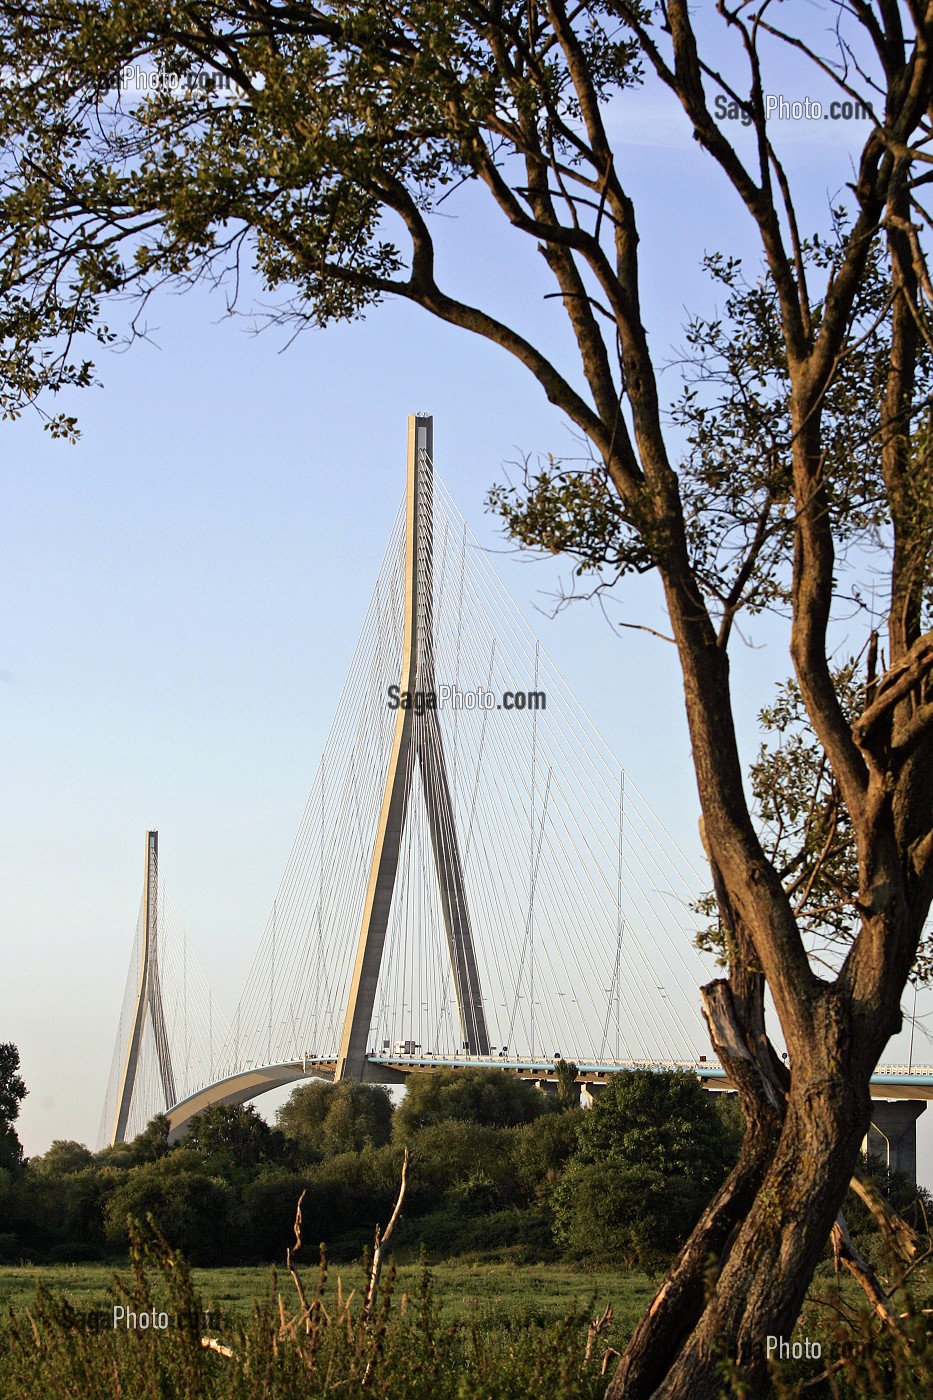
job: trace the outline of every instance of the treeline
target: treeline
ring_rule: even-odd
[[[737,1157],[743,1125],[734,1099],[706,1093],[690,1073],[639,1071],[614,1076],[589,1110],[579,1109],[573,1066],[563,1065],[555,1098],[496,1069],[438,1069],[413,1075],[397,1108],[384,1088],[351,1082],[312,1081],[294,1090],[270,1127],[251,1106],[215,1106],[196,1116],[181,1144],[169,1146],[167,1118],[157,1116],[133,1142],[94,1153],[78,1142],[56,1141],[45,1155],[23,1161],[13,1133],[0,1167],[0,1261],[93,1261],[125,1254],[129,1220],[152,1216],[168,1240],[199,1265],[237,1264],[281,1259],[292,1239],[296,1203],[301,1193],[305,1245],[325,1241],[334,1259],[357,1257],[371,1241],[376,1223],[385,1223],[396,1195],[405,1145],[411,1154],[404,1229],[397,1237],[397,1254],[510,1258],[522,1263],[561,1258],[649,1268],[663,1263],[680,1244]],[[899,1209],[918,1196],[916,1187],[881,1175],[879,1183]],[[850,1199],[846,1216],[855,1232],[869,1223],[863,1208]]]
[[[557,1099],[497,1069],[435,1070],[413,1075],[397,1108],[384,1088],[345,1081],[333,1085],[317,1080],[295,1089],[271,1128],[251,1106],[214,1106],[196,1117],[182,1143],[169,1147],[167,1119],[157,1116],[133,1142],[94,1153],[78,1142],[56,1141],[45,1155],[0,1170],[0,1260],[90,1261],[125,1251],[129,1219],[152,1215],[169,1241],[197,1264],[231,1264],[280,1259],[292,1237],[296,1202],[302,1191],[304,1241],[326,1241],[334,1257],[354,1257],[370,1242],[377,1221],[384,1224],[397,1192],[403,1149],[409,1147],[411,1164],[401,1247],[436,1258],[483,1254],[527,1262],[551,1258],[607,1258],[643,1267],[660,1261],[680,1243],[736,1158],[742,1125],[733,1104],[704,1092],[690,1074],[639,1072],[616,1076],[588,1111],[577,1107],[572,1072],[564,1074]]]

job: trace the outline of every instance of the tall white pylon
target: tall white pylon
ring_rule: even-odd
[[[169,1041],[166,1028],[158,964],[158,831],[147,831],[146,836],[146,851],[143,906],[143,931],[139,978],[134,1010],[133,1022],[119,1088],[111,1144],[124,1142],[132,1103],[146,1018],[148,1014],[157,1056],[163,1096],[167,1107],[173,1105],[177,1100]]]
[[[489,1055],[489,1042],[473,942],[462,863],[440,727],[435,709],[428,707],[419,715],[414,708],[401,706],[397,717],[335,1076],[362,1079],[366,1074],[369,1035],[408,805],[413,753],[418,761],[458,1009],[463,1048],[473,1055]],[[433,417],[413,415],[409,416],[406,516],[404,632],[399,692],[435,692],[433,615]]]

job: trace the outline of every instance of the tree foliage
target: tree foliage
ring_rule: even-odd
[[[577,1081],[578,1067],[574,1062],[558,1059],[555,1064],[557,1083],[557,1099],[561,1109],[570,1109],[578,1107],[580,1102],[580,1091]]]
[[[437,1068],[409,1076],[405,1097],[395,1112],[393,1130],[394,1140],[404,1143],[413,1132],[455,1120],[491,1127],[509,1127],[528,1122],[550,1109],[548,1101],[532,1084],[495,1069],[465,1066],[461,1068]]]
[[[578,1107],[569,1109],[559,1114],[545,1114],[529,1123],[516,1128],[512,1156],[514,1173],[519,1186],[537,1202],[546,1201],[561,1178],[565,1165],[576,1149],[578,1128],[583,1111]]]
[[[107,1201],[104,1213],[105,1236],[112,1244],[126,1249],[134,1220],[142,1222],[151,1216],[162,1233],[193,1263],[203,1265],[221,1264],[237,1256],[237,1199],[233,1187],[219,1175],[208,1175],[199,1153],[180,1149],[161,1160],[141,1165],[129,1172]]]
[[[94,1155],[85,1145],[73,1140],[65,1140],[55,1139],[44,1155],[30,1159],[31,1170],[44,1176],[69,1176],[84,1170],[94,1162]]]
[[[166,1114],[161,1113],[155,1115],[142,1132],[135,1138],[130,1146],[134,1161],[143,1163],[157,1160],[165,1155],[169,1150],[170,1123]]]
[[[277,1125],[304,1161],[315,1161],[327,1156],[360,1150],[365,1146],[383,1146],[390,1141],[393,1107],[389,1093],[383,1086],[362,1084],[347,1080],[334,1084],[316,1079],[294,1090],[277,1115]]]
[[[283,1143],[281,1134],[269,1126],[252,1105],[235,1105],[215,1104],[192,1117],[184,1139],[184,1147],[188,1153],[195,1154],[213,1171],[228,1173],[235,1170],[254,1170],[263,1162],[275,1160],[282,1156]]]
[[[19,1074],[20,1058],[16,1046],[11,1043],[1,1043],[0,1048],[0,1168],[17,1169],[22,1161],[22,1149],[14,1125],[19,1114],[21,1102],[28,1092],[24,1082]]]
[[[595,1100],[592,1108],[583,1114],[578,1131],[577,1158],[583,1162],[614,1162],[647,1167],[664,1175],[687,1177],[709,1196],[737,1155],[738,1145],[734,1133],[719,1112],[713,1096],[703,1089],[694,1075],[683,1071],[636,1070],[612,1076]]]
[[[579,1121],[576,1149],[554,1193],[555,1232],[558,1239],[572,1254],[622,1258],[628,1267],[652,1267],[684,1242],[703,1209],[738,1157],[741,1130],[689,1073],[642,1071],[614,1075]]]

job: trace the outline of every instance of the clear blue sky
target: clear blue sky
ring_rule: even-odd
[[[574,452],[573,437],[529,375],[503,353],[399,304],[376,309],[364,323],[306,334],[284,354],[282,333],[249,336],[204,292],[157,298],[150,307],[151,342],[98,360],[105,386],[74,397],[84,435],[76,448],[52,443],[33,417],[3,426],[2,527],[0,914],[5,966],[0,995],[0,1038],[18,1043],[29,1093],[19,1125],[27,1153],[43,1152],[53,1138],[95,1139],[141,890],[144,831],[157,826],[172,896],[220,997],[232,1006],[255,949],[305,801],[403,485],[408,412],[434,413],[438,468],[477,534],[494,549],[506,548],[482,508],[486,491],[521,453]],[[625,179],[635,196],[642,230],[643,313],[659,357],[673,355],[687,310],[710,309],[714,297],[698,265],[707,250],[758,256],[738,202],[692,142],[677,108],[651,88],[619,105],[611,117]],[[601,732],[679,843],[699,861],[694,787],[674,650],[637,632],[613,633],[595,606],[579,605],[555,618],[539,614],[535,629]],[[524,242],[486,221],[478,194],[445,204],[440,278],[529,325],[560,356],[567,339],[541,261]],[[808,227],[825,226],[826,205],[850,176],[859,125],[788,122],[779,133]],[[755,715],[789,665],[778,628],[755,621],[732,663],[746,753],[757,746]],[[528,617],[548,604],[562,566],[504,555],[499,561],[505,582]],[[656,587],[642,580],[624,594],[622,618],[664,628]],[[774,91],[831,100],[828,85],[781,61]],[[925,994],[913,1059],[933,1062],[933,1000]],[[921,1178],[932,1186],[933,1111],[921,1131]],[[885,1059],[907,1058],[905,1037]]]

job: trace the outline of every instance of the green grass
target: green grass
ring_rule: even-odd
[[[450,1261],[431,1268],[429,1280],[419,1266],[385,1267],[377,1309],[368,1321],[362,1316],[363,1269],[336,1265],[325,1280],[310,1262],[301,1272],[310,1309],[306,1327],[288,1271],[262,1267],[195,1270],[192,1278],[159,1239],[136,1245],[135,1266],[49,1264],[0,1268],[0,1395],[5,1400],[126,1400],[137,1395],[176,1400],[337,1400],[366,1388],[372,1400],[523,1400],[546,1393],[550,1400],[603,1400],[608,1379],[599,1366],[606,1347],[622,1349],[656,1286],[645,1276],[562,1265]],[[816,1285],[825,1302],[806,1304],[799,1334],[821,1339],[825,1359],[845,1368],[834,1376],[832,1395],[851,1400],[884,1393],[896,1400],[918,1400],[933,1394],[933,1353],[925,1314],[905,1300],[909,1341],[882,1332],[866,1306],[853,1307],[852,1280],[836,1280],[825,1262]],[[144,1314],[153,1304],[173,1321],[162,1330],[141,1332],[109,1324],[114,1298]],[[784,1363],[774,1372],[775,1397],[796,1397],[801,1383],[813,1380],[821,1362]],[[588,1319],[612,1302],[614,1323],[600,1335],[591,1361],[584,1360]],[[205,1330],[230,1349],[221,1353],[201,1346]],[[725,1376],[724,1400],[737,1392]],[[201,1309],[214,1314],[205,1328]]]
[[[585,1271],[564,1265],[517,1266],[510,1264],[448,1262],[431,1266],[435,1294],[447,1322],[490,1321],[494,1318],[499,1326],[516,1319],[532,1317],[543,1322],[559,1321],[575,1307],[580,1316],[597,1305],[600,1313],[610,1300],[615,1314],[614,1335],[628,1335],[654,1293],[656,1284],[644,1275],[602,1270]],[[126,1266],[99,1264],[34,1264],[0,1267],[0,1313],[30,1305],[39,1282],[81,1308],[106,1306],[114,1274],[126,1275]],[[192,1278],[205,1306],[215,1311],[246,1318],[257,1298],[268,1298],[272,1287],[271,1265],[192,1270]],[[421,1272],[419,1264],[400,1265],[396,1287],[396,1299],[416,1294]],[[344,1291],[360,1290],[364,1282],[362,1267],[351,1265],[332,1266],[332,1278],[340,1277]],[[294,1286],[284,1269],[279,1269],[278,1290],[288,1304],[294,1296]],[[302,1269],[310,1281],[317,1277],[316,1263],[311,1255]]]
[[[653,1290],[648,1278],[543,1265],[445,1263],[431,1269],[429,1279],[419,1265],[384,1266],[378,1305],[368,1323],[362,1312],[364,1274],[360,1265],[334,1267],[325,1281],[312,1261],[301,1270],[305,1291],[314,1308],[305,1328],[293,1282],[284,1269],[276,1277],[270,1267],[195,1270],[190,1281],[160,1241],[136,1248],[136,1265],[34,1265],[0,1268],[0,1392],[6,1400],[55,1400],[66,1394],[89,1400],[124,1400],[127,1395],[160,1395],[166,1400],[251,1400],[260,1393],[269,1400],[308,1400],[357,1393],[365,1383],[373,1400],[519,1400],[545,1392],[554,1400],[601,1400],[607,1383],[599,1364],[605,1346],[621,1346]],[[116,1298],[142,1315],[153,1307],[171,1320],[160,1331],[110,1326],[110,1310]],[[584,1359],[588,1319],[612,1300],[616,1316],[589,1364]],[[224,1355],[202,1348],[200,1337],[207,1330],[230,1351]],[[202,1309],[214,1314],[205,1329]]]

